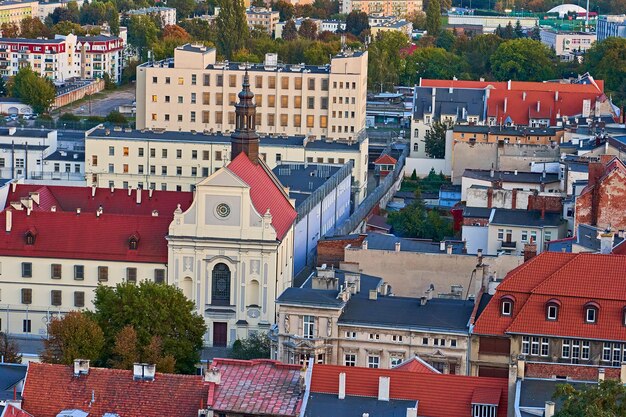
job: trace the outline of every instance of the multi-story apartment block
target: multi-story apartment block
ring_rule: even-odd
[[[246,15],[248,26],[251,28],[258,27],[262,27],[266,30],[268,34],[273,35],[275,31],[277,23],[280,21],[279,15],[280,16],[279,12],[266,8],[252,7],[246,11]]]
[[[619,37],[626,38],[626,14],[618,15],[600,16],[597,21],[596,31],[597,35],[597,40],[601,41],[609,37]]]
[[[156,17],[161,23],[161,28],[170,25],[175,25],[177,20],[176,12],[176,8],[166,7],[148,7],[144,8],[131,10],[127,11],[127,15],[132,16],[134,15],[139,16],[147,16]]]
[[[391,368],[417,355],[442,373],[467,374],[467,349],[469,338],[469,326],[478,304],[471,300],[445,299],[432,298],[432,291],[420,298],[391,296],[391,287],[379,278],[359,273],[322,267],[317,269],[300,288],[289,288],[277,298],[278,323],[271,333],[273,342],[272,351],[275,358],[287,363],[306,363],[309,357],[318,363],[375,368]]]
[[[36,15],[38,8],[38,1],[4,1],[0,3],[0,24],[5,23],[14,23],[19,25],[24,18]]]
[[[405,34],[409,39],[412,33],[413,27],[411,22],[406,20],[395,20],[391,22],[387,22],[370,26],[371,36],[376,37],[379,33],[384,32],[399,32]]]
[[[21,67],[29,66],[36,72],[57,82],[62,82],[71,78],[80,78],[84,79],[103,78],[105,73],[109,75],[113,81],[117,82],[121,81],[123,42],[121,38],[110,36],[76,36],[72,34],[65,36],[59,36],[55,39],[24,39],[0,38],[0,75],[7,76],[15,76]]]
[[[596,42],[596,33],[578,32],[566,32],[549,29],[545,29],[540,31],[541,42],[554,50],[557,56],[566,59],[576,53],[581,53],[590,48]]]
[[[341,12],[347,14],[353,11],[360,11],[369,14],[380,14],[388,16],[397,16],[404,17],[423,11],[423,0],[341,0]]]
[[[255,94],[256,114],[256,130],[262,135],[293,135],[340,140],[356,141],[364,131],[367,82],[367,52],[357,52],[345,51],[334,57],[329,65],[313,66],[298,64],[286,65],[278,64],[276,54],[267,54],[264,64],[253,64],[249,65],[217,61],[215,49],[187,44],[176,48],[173,59],[142,64],[137,70],[137,129],[161,129],[169,131],[230,132],[234,130],[235,116],[233,105],[246,68],[250,71],[251,87]]]
[[[36,10],[33,10],[33,16],[38,18],[43,21],[49,15],[53,13],[56,8],[67,8],[70,1],[64,0],[59,2],[46,2],[38,3]],[[80,9],[84,3],[84,0],[70,0],[75,1],[76,5]]]

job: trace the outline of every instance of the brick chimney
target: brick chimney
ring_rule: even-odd
[[[528,243],[524,245],[524,262],[525,262],[533,258],[537,255],[537,244],[531,239],[532,240]]]

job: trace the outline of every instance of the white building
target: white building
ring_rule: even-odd
[[[572,56],[572,54],[581,53],[589,49],[596,40],[596,33],[576,32],[567,32],[544,29],[540,31],[541,42],[555,50],[557,56],[561,57],[562,59]]]
[[[341,5],[340,6],[341,13],[348,14],[353,11],[360,11],[368,14],[380,14],[388,16],[395,16],[406,17],[418,12],[423,12],[423,0],[340,0]]]
[[[33,17],[37,17],[43,21],[49,15],[53,13],[56,8],[66,8],[71,1],[62,1],[60,2],[42,2],[38,3],[36,10],[33,10]],[[84,0],[70,0],[75,2],[78,8],[80,9],[84,3]]]
[[[126,13],[130,16],[147,16],[156,17],[161,23],[161,28],[169,25],[175,25],[177,21],[176,10],[175,8],[167,7],[148,7],[145,8],[130,10]]]
[[[626,13],[621,15],[616,15],[600,16],[598,19],[596,28],[597,36],[597,40],[601,41],[609,37],[619,37],[626,38]]]
[[[262,8],[252,7],[246,11],[246,16],[248,25],[250,28],[261,27],[265,29],[269,35],[273,35],[275,31],[276,27],[280,20],[279,17],[279,12],[266,8]]]

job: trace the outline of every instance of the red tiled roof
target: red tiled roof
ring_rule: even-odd
[[[500,399],[502,395],[502,390],[497,388],[478,387],[473,391],[471,403],[473,404],[488,405],[497,405],[500,403]]]
[[[626,329],[623,325],[624,311],[626,304],[626,273],[626,256],[583,253],[578,254],[545,252],[511,271],[497,288],[496,293],[476,322],[474,330],[475,334],[504,336],[508,333],[531,334],[606,340],[626,341]],[[587,324],[584,319],[585,305],[590,302],[594,302],[599,306],[597,323]],[[546,303],[554,298],[561,303],[556,321],[546,319]],[[514,297],[512,316],[501,316],[500,302],[504,296]]]
[[[105,213],[98,217],[95,212],[83,212],[79,215],[69,212],[33,211],[28,215],[26,210],[16,210],[9,208],[0,215],[3,228],[8,211],[12,212],[12,225],[10,233],[0,233],[0,255],[8,256],[101,260],[139,262],[167,263],[168,255],[166,237],[173,215],[140,216]],[[37,229],[34,245],[26,245],[25,233]],[[137,249],[129,250],[129,238],[134,234],[140,236]]]
[[[230,413],[281,416],[296,416],[299,412],[304,391],[300,389],[300,365],[290,365],[270,360],[250,360],[214,359],[211,366],[220,369],[221,381],[219,385],[213,387],[214,391],[212,398],[213,402],[209,399],[209,405],[214,411]]]
[[[395,370],[418,373],[437,374],[441,373],[419,357],[415,356],[410,359],[405,361],[391,369]]]
[[[96,368],[91,368],[88,374],[74,377],[72,368],[68,366],[30,362],[23,394],[22,408],[36,417],[55,417],[61,411],[67,409],[80,409],[94,416],[101,416],[107,413],[116,413],[124,417],[197,416],[198,410],[205,407],[208,387],[201,376],[179,375],[157,373],[153,381],[133,381],[133,371]]]
[[[457,88],[466,88],[483,89],[489,86],[493,88],[504,89],[508,86],[506,82],[487,81],[459,80],[450,80],[428,79],[421,79],[420,86],[425,87],[444,88],[448,88],[452,87]]]
[[[1,413],[2,417],[33,417],[32,415],[23,410],[19,409],[12,405],[7,405],[2,415]]]
[[[262,216],[269,210],[272,217],[272,225],[276,231],[278,240],[282,240],[293,224],[297,216],[297,213],[277,178],[272,173],[262,160],[257,164],[253,164],[249,159],[245,153],[241,153],[228,164],[227,168],[250,186],[250,193],[253,204],[258,213]]]
[[[452,417],[469,416],[471,412],[471,406],[475,390],[479,388],[490,390],[489,400],[495,398],[497,392],[501,392],[497,417],[507,417],[507,380],[500,378],[474,377],[469,376],[417,373],[388,369],[377,369],[314,364],[312,374],[311,391],[319,393],[338,394],[340,373],[346,373],[346,395],[354,396],[377,397],[379,380],[381,376],[390,377],[390,398],[401,400],[417,400],[419,404],[418,409],[420,415],[443,417]]]
[[[382,155],[374,161],[374,164],[387,165],[395,165],[397,162],[397,160],[387,154],[383,154],[385,155]]]
[[[599,87],[597,88],[592,84],[578,84],[562,83],[540,82],[511,81],[511,85],[510,90],[527,91],[538,91],[590,93],[602,93],[604,88],[604,80],[594,80]],[[447,88],[453,87],[460,88],[477,88],[481,89],[490,86],[496,89],[508,89],[508,82],[486,81],[460,80],[448,80],[422,79],[420,86],[424,87]]]

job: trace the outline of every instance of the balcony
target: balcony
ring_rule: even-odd
[[[501,245],[501,249],[505,251],[515,251],[517,248],[517,242],[513,241],[503,241]]]

